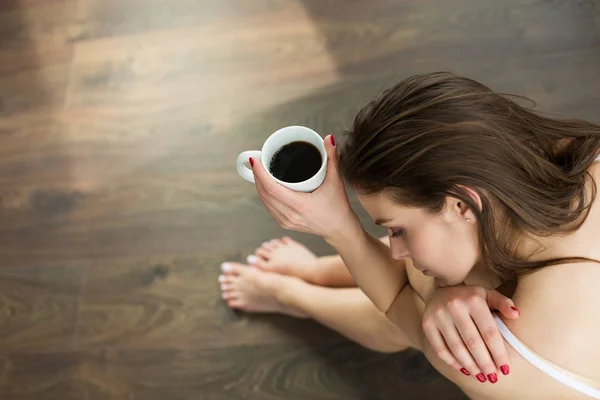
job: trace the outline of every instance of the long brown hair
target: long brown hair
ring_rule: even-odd
[[[409,77],[383,93],[359,112],[351,129],[345,133],[345,140],[340,151],[340,170],[345,180],[365,195],[388,191],[399,204],[424,208],[436,213],[442,210],[447,196],[455,197],[466,203],[477,216],[482,257],[487,266],[501,276],[511,278],[552,264],[585,260],[579,257],[568,257],[537,261],[520,260],[516,255],[516,237],[523,233],[531,233],[540,236],[571,232],[579,228],[587,216],[596,194],[596,184],[592,184],[593,191],[586,196],[587,171],[600,151],[600,126],[585,121],[553,119],[520,105],[510,96],[497,93],[476,81],[445,72],[436,72]],[[483,206],[481,210],[461,187],[470,187],[481,196]]]

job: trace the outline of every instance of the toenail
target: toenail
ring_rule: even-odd
[[[253,255],[249,255],[247,258],[247,262],[248,264],[252,264],[252,265],[256,263],[257,259],[257,257]]]
[[[223,291],[227,290],[228,287],[227,284],[222,283],[220,286],[220,289]]]
[[[223,275],[219,275],[218,280],[218,281],[222,283],[223,282],[225,281],[226,277]]]
[[[221,264],[221,269],[223,272],[227,272],[231,271],[231,265],[228,263],[225,263]]]
[[[229,297],[227,293],[228,292],[223,292],[221,295],[221,297],[225,300]]]

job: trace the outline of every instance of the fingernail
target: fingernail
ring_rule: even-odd
[[[496,373],[491,373],[493,374],[489,374],[488,377],[489,380],[492,384],[497,382],[498,380]]]
[[[219,275],[218,280],[219,282],[223,283],[225,280],[227,278],[223,275]]]
[[[221,269],[223,272],[227,272],[231,271],[231,265],[227,263],[223,263],[222,265],[221,263]]]
[[[250,157],[249,160],[249,162],[252,168],[254,166],[254,162],[252,157]]]
[[[512,306],[511,307],[512,310],[517,312],[517,314],[518,312],[520,316],[520,312],[516,307]]]
[[[508,375],[509,374],[510,370],[508,365],[502,365],[500,368],[501,372],[505,375]]]
[[[486,380],[485,376],[483,375],[485,374],[480,373],[475,377],[482,383],[484,383]]]
[[[468,376],[471,374],[464,368],[461,368],[460,371],[461,372],[465,375]]]
[[[249,255],[248,257],[247,255],[247,263],[253,265],[256,263],[257,259],[257,257],[253,255]]]
[[[330,140],[331,144],[335,147],[335,140],[333,135],[330,135]]]

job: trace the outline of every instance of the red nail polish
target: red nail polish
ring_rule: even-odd
[[[460,371],[462,373],[467,376],[471,375],[470,374],[465,368],[461,368]]]
[[[519,313],[521,312],[516,308],[517,307],[512,306],[511,305],[511,309]]]
[[[486,378],[485,378],[484,374],[480,373],[477,376],[476,374],[476,378],[482,383],[486,382]]]
[[[251,156],[249,159],[249,162],[252,168],[254,166],[254,162]]]
[[[498,380],[496,373],[491,373],[493,374],[489,374],[488,377],[489,381],[493,384],[497,382]]]
[[[334,135],[330,135],[330,140],[331,144],[335,147],[335,140],[333,136]]]
[[[501,372],[505,375],[508,375],[509,374],[510,370],[508,365],[502,365],[500,368]]]

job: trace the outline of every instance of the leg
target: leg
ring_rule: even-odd
[[[276,312],[298,317],[310,317],[369,349],[381,352],[398,352],[412,346],[404,334],[377,309],[359,288],[334,289],[313,285],[295,277],[263,271],[259,269],[234,263],[225,263],[224,274],[220,279],[224,298],[231,307],[250,312]]]
[[[255,251],[255,254],[248,257],[248,262],[263,270],[297,277],[306,281],[320,286],[339,287],[357,287],[343,261],[339,255],[321,257],[317,257],[304,246],[288,237],[280,239],[275,239],[265,243]],[[386,236],[379,239],[389,247],[389,238]]]
[[[369,349],[384,353],[395,353],[414,346],[405,334],[381,312],[359,288],[344,288],[338,289],[321,287],[301,282],[287,292],[281,294],[281,301],[299,310],[322,324]]]

